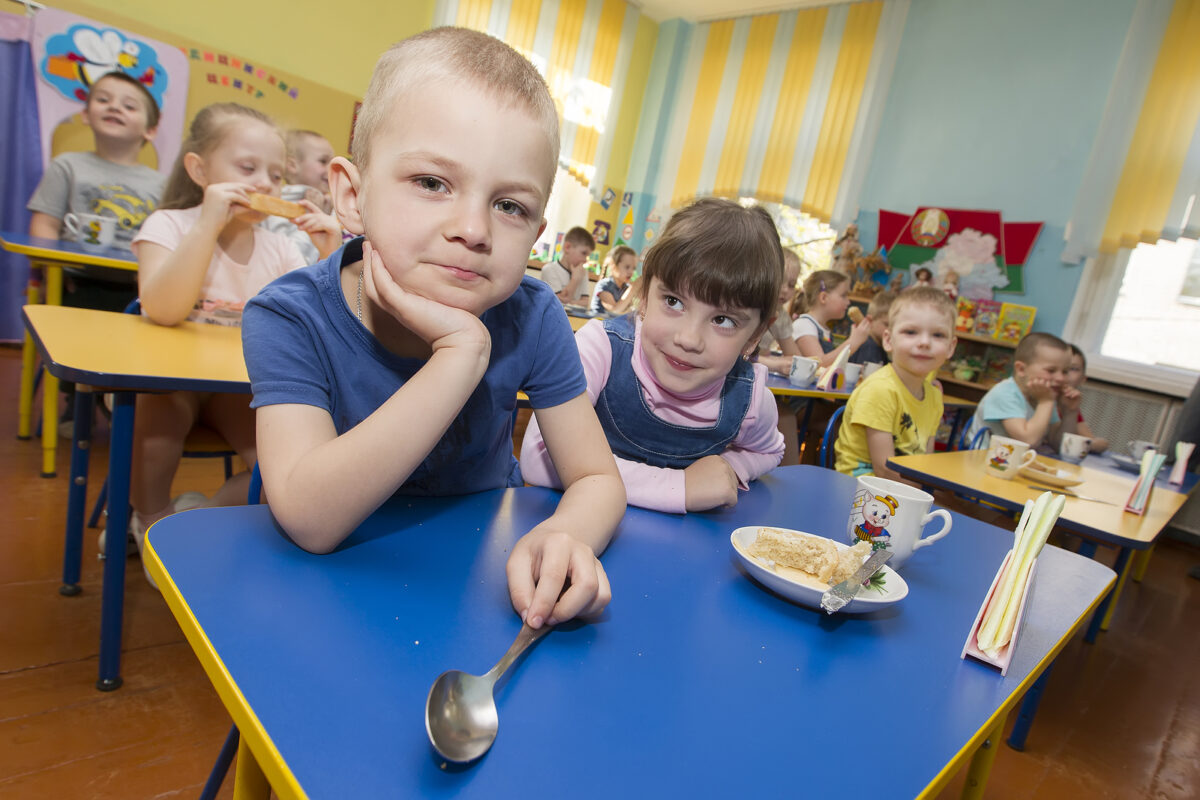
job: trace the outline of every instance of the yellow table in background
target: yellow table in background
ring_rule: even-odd
[[[28,256],[34,269],[43,269],[45,276],[45,305],[59,306],[62,302],[63,277],[62,270],[64,266],[85,268],[98,267],[137,272],[137,264],[130,252],[108,248],[100,251],[90,251],[73,242],[30,236],[24,233],[0,232],[0,247],[7,251]],[[56,473],[58,378],[48,373],[44,376],[42,440],[43,456],[42,477],[54,477]],[[31,337],[26,330],[23,347],[21,377],[18,408],[18,439],[30,439],[32,432],[32,413],[35,367],[35,351]],[[36,280],[31,279],[27,289],[26,302],[33,305],[39,302]]]

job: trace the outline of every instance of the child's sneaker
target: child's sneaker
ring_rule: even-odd
[[[142,521],[138,512],[131,510],[130,515],[129,530],[136,544],[136,546],[140,559],[143,552],[145,535],[148,527]],[[147,580],[154,589],[158,590],[158,586],[146,567],[144,559],[142,559],[143,571]]]

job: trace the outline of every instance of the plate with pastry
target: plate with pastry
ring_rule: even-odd
[[[870,542],[860,542],[851,546],[824,537],[795,530],[765,526],[745,526],[732,531],[731,541],[735,553],[752,577],[771,590],[801,605],[820,610],[820,598],[831,586],[849,578],[871,554]],[[860,614],[872,612],[899,602],[908,594],[907,584],[899,574],[885,565],[868,581],[841,613]]]
[[[1031,463],[1018,469],[1018,474],[1031,481],[1054,487],[1065,488],[1082,484],[1084,480],[1077,471],[1058,468],[1054,462],[1048,462],[1036,457]]]

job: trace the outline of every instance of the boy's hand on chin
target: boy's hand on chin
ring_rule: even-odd
[[[1073,411],[1077,411],[1081,406],[1082,396],[1081,392],[1077,389],[1070,387],[1063,387],[1059,399],[1059,405],[1064,409]]]
[[[364,295],[431,346],[433,352],[447,348],[456,348],[485,355],[490,354],[490,334],[479,318],[466,311],[441,304],[400,287],[385,267],[381,258],[368,241],[363,242]]]
[[[1030,395],[1037,401],[1055,400],[1059,394],[1056,388],[1047,380],[1040,378],[1031,378],[1027,385]]]
[[[506,565],[511,601],[515,610],[530,627],[539,628],[544,624],[555,625],[573,618],[597,615],[611,600],[611,590],[606,573],[590,546],[559,529],[549,519],[524,536],[515,545]]]
[[[685,489],[685,507],[687,511],[703,511],[722,506],[734,506],[738,500],[738,478],[731,465],[718,454],[699,459],[684,469]]]

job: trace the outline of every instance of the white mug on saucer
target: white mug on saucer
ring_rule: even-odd
[[[992,476],[1004,479],[1012,479],[1019,469],[1029,464],[1036,459],[1036,452],[1024,442],[1006,437],[992,435],[985,464],[985,471]]]
[[[76,242],[86,249],[93,250],[101,250],[112,246],[116,229],[117,220],[112,217],[89,214],[77,214],[68,212],[63,219],[64,225]]]
[[[1073,433],[1063,433],[1059,451],[1060,456],[1066,459],[1074,461],[1079,461],[1088,455],[1092,439],[1088,437]]]
[[[811,385],[814,379],[818,365],[818,361],[812,358],[801,356],[793,356],[788,378],[790,383],[794,386],[799,387],[805,387]]]
[[[889,549],[894,554],[887,564],[894,569],[900,567],[916,550],[931,544],[945,536],[951,530],[952,520],[948,511],[941,509],[930,512],[933,497],[928,493],[902,483],[873,476],[859,477],[847,527],[847,537],[851,544],[864,540],[872,542],[872,550]],[[944,524],[935,534],[921,538],[925,526],[936,517],[942,518]]]
[[[855,387],[860,378],[862,368],[862,364],[848,363],[844,365],[844,389],[849,392]]]

